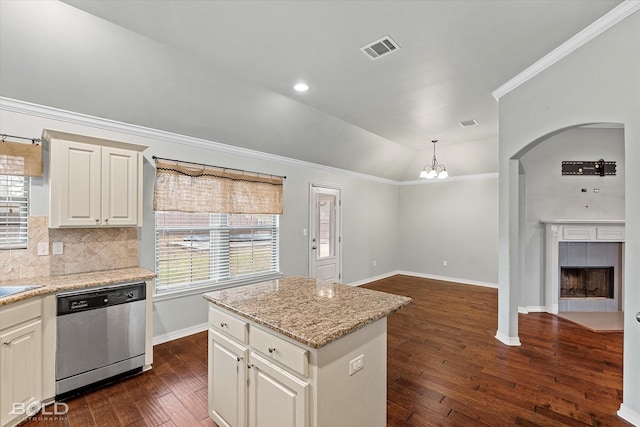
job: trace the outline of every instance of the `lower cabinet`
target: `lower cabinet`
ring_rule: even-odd
[[[386,427],[386,318],[381,319],[320,348],[313,348],[273,331],[262,325],[220,308],[212,304],[209,309],[209,373],[208,384],[210,417],[221,427]],[[359,369],[354,369],[355,363],[359,363]]]
[[[307,361],[307,351],[264,331],[257,327],[218,309],[209,308],[209,325],[208,366],[209,372],[208,395],[209,416],[221,427],[309,427],[309,384],[306,377],[307,365],[299,360],[301,356]]]
[[[307,407],[308,397],[308,384],[292,375],[253,352],[250,355],[249,404],[249,427],[306,427],[308,415]]]
[[[247,348],[227,338],[210,328],[208,349],[209,359],[208,367],[209,371],[209,383],[208,402],[210,417],[221,427],[233,427],[246,426],[247,404]],[[216,381],[211,381],[211,378],[216,378]]]
[[[0,426],[15,425],[28,416],[33,415],[40,409],[42,394],[42,326],[40,316],[40,300],[38,300],[0,311],[0,318],[3,328],[0,333]]]

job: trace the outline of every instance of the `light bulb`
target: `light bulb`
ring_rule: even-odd
[[[444,168],[438,175],[438,179],[445,179],[449,177],[448,172]]]

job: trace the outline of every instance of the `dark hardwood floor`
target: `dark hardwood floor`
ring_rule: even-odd
[[[595,333],[549,314],[519,315],[521,347],[507,347],[494,338],[497,322],[497,290],[403,276],[395,276],[364,287],[413,297],[415,303],[388,317],[388,426],[436,426],[440,425],[479,426],[630,426],[615,415],[622,398],[622,333]],[[207,340],[204,332],[154,347],[154,369],[114,385],[69,401],[69,415],[57,420],[29,421],[24,426],[216,426],[207,415]]]

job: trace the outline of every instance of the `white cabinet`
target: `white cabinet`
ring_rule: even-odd
[[[209,373],[209,378],[216,378],[216,381],[209,381],[208,397],[209,415],[221,427],[246,426],[247,406],[247,348],[227,338],[213,329],[209,329],[209,342],[208,349],[209,361],[208,365]]]
[[[41,314],[41,299],[18,303],[7,308],[0,309],[0,323],[3,328],[0,333],[0,426],[15,425],[27,416],[35,413],[39,410],[42,399],[42,337]]]
[[[252,351],[250,357],[249,406],[249,427],[307,427],[309,413],[308,408],[308,383],[290,374]]]
[[[220,427],[350,427],[354,426],[381,427],[386,426],[386,317],[374,322],[320,348],[314,348],[272,330],[257,321],[250,320],[212,303],[209,308],[209,415]],[[358,359],[362,361],[358,372],[350,369]]]
[[[208,350],[209,388],[209,415],[220,427],[307,427],[309,415],[308,410],[308,383],[305,377],[307,371],[307,351],[301,348],[261,329],[220,309],[209,307],[209,343]],[[305,374],[297,376],[296,371]]]
[[[142,152],[146,147],[137,145],[70,134],[45,129],[43,139],[49,142],[50,160],[50,181],[49,228],[74,227],[142,226]]]

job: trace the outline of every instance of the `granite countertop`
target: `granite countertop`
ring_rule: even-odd
[[[49,276],[37,277],[26,279],[20,279],[0,281],[0,287],[5,286],[41,285],[41,287],[4,297],[0,297],[0,306],[24,300],[32,297],[69,290],[86,288],[104,285],[151,279],[155,278],[156,274],[148,270],[138,267],[131,267],[122,269],[99,271],[59,276]]]
[[[367,289],[318,281],[312,278],[292,277],[207,293],[203,297],[212,303],[313,348],[320,348],[367,325],[386,316],[413,302],[411,298]]]

